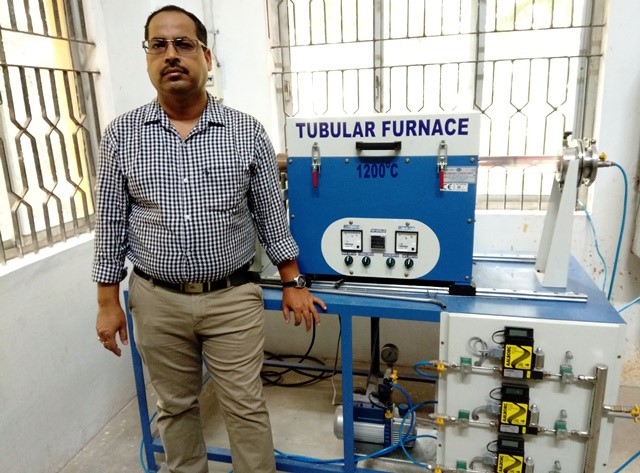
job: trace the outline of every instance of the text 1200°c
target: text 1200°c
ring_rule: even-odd
[[[362,163],[357,165],[356,169],[358,176],[358,178],[363,179],[398,178],[398,163]]]

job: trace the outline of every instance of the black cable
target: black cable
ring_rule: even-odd
[[[386,410],[386,406],[383,405],[378,403],[380,401],[378,400],[374,401],[372,398],[372,396],[377,398],[378,397],[373,394],[375,393],[370,393],[368,397],[369,402],[375,407],[379,408],[383,410]]]
[[[504,345],[504,334],[505,330],[498,330],[492,334],[491,338],[493,342],[499,345]],[[496,341],[495,336],[497,335],[500,334],[503,336],[503,340],[501,341]]]
[[[497,454],[497,440],[492,440],[494,441],[490,441],[486,446],[487,451],[491,452],[489,453]],[[495,445],[496,449],[495,450],[491,450],[490,445]]]
[[[291,367],[281,370],[272,369],[268,370],[263,368],[261,372],[261,377],[265,386],[273,385],[285,387],[298,387],[313,384],[325,379],[331,378],[335,372],[335,368],[333,373],[314,374],[312,369],[305,369],[303,365],[301,368]],[[307,361],[312,361],[321,366],[325,366],[324,362],[317,358],[309,356],[310,353],[315,343],[316,331],[316,325],[313,323],[312,337],[309,346],[304,355],[288,354],[276,354],[266,351],[264,352],[266,360],[273,360],[284,361],[288,359],[298,359],[295,363],[302,364]],[[295,373],[308,378],[307,380],[297,382],[287,383],[283,381],[284,375],[289,373]]]
[[[261,377],[263,380],[263,385],[276,385],[286,387],[292,387],[309,385],[331,377],[331,373],[316,374],[316,371],[312,368],[304,369],[304,365],[300,368],[290,367],[280,371],[273,369],[268,370],[264,368],[261,372]],[[266,359],[271,360],[285,361],[287,359],[298,359],[297,363],[303,364],[306,361],[312,361],[319,365],[324,366],[324,362],[314,357],[299,358],[299,355],[289,354],[281,354],[277,355],[269,352],[265,352]],[[284,376],[289,373],[294,373],[309,378],[303,381],[288,383],[283,381]]]
[[[373,374],[373,360],[376,355],[375,348],[378,344],[379,336],[379,325],[376,331],[374,338],[371,343],[371,352],[370,359],[369,372],[366,380],[365,391],[367,390]],[[376,377],[378,374],[376,372]]]
[[[496,398],[495,396],[494,398],[494,394],[496,391],[500,391],[502,389],[499,387],[492,389],[489,394],[489,396],[492,400],[501,401],[501,397]]]

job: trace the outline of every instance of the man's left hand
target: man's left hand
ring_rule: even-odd
[[[307,288],[299,288],[291,287],[283,289],[283,297],[282,304],[285,323],[290,323],[291,317],[293,315],[295,327],[300,325],[304,319],[307,332],[311,329],[312,323],[316,325],[320,325],[320,317],[316,305],[320,307],[324,312],[327,309],[325,304],[320,298],[313,296]]]

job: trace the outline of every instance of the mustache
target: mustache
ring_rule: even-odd
[[[175,64],[171,65],[171,64],[163,68],[161,72],[162,75],[166,75],[168,70],[175,70],[177,69],[186,74],[189,73],[187,69],[179,65]]]

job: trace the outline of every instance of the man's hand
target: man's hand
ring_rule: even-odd
[[[96,328],[98,339],[106,350],[112,351],[115,355],[120,356],[121,352],[116,339],[117,333],[123,345],[128,345],[128,340],[126,318],[119,301],[119,284],[102,284],[98,283],[98,311],[96,323]]]
[[[283,298],[282,305],[285,323],[289,324],[293,314],[294,324],[296,326],[301,325],[303,317],[304,319],[307,332],[311,329],[312,323],[320,325],[320,317],[315,305],[317,304],[322,310],[326,311],[326,305],[321,299],[312,295],[307,288],[299,288],[292,287],[283,289]]]

